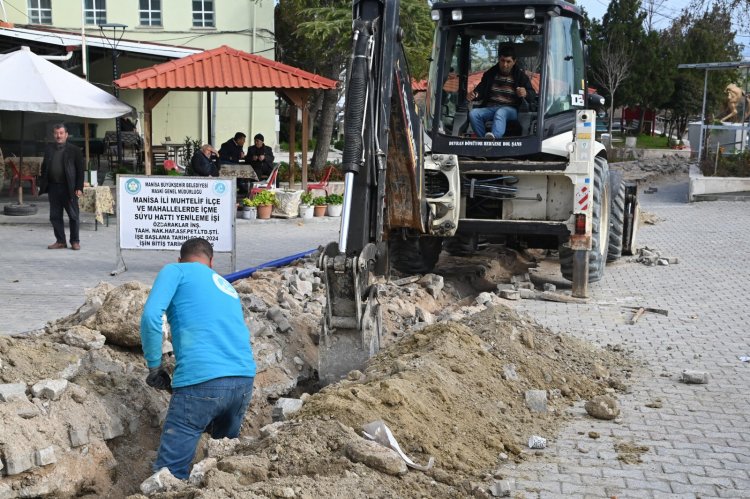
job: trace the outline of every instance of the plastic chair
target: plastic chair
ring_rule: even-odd
[[[32,190],[35,196],[38,196],[38,191],[36,185],[36,177],[32,175],[25,175],[21,174],[18,168],[13,160],[9,158],[7,161],[11,166],[13,175],[10,182],[9,191],[9,196],[12,196],[13,191],[15,186],[22,186],[22,182],[30,182]]]
[[[329,166],[324,173],[323,177],[320,182],[314,183],[307,183],[307,190],[308,192],[314,189],[324,190],[327,196],[329,194],[328,190],[329,184],[329,180],[333,171],[336,168],[333,166]]]
[[[177,170],[177,166],[174,160],[169,159],[167,159],[163,161],[164,171]]]
[[[272,171],[267,180],[266,184],[252,187],[250,193],[251,198],[260,192],[264,190],[275,190],[275,185],[279,167],[277,165]]]

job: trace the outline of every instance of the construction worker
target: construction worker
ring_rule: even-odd
[[[202,432],[209,432],[214,439],[237,437],[251,397],[256,367],[239,296],[231,284],[213,270],[213,248],[207,240],[195,237],[182,244],[178,263],[168,264],[159,272],[145,305],[141,321],[141,342],[149,372],[146,383],[156,389],[173,390],[162,433],[157,459],[153,465],[154,472],[166,466],[175,477],[186,480]],[[162,361],[162,317],[165,312],[170,326],[176,366],[172,379]]]

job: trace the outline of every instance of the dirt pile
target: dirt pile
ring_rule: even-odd
[[[243,301],[258,368],[254,397],[237,447],[206,470],[202,482],[161,497],[452,497],[488,493],[495,472],[505,460],[518,461],[529,455],[524,445],[532,433],[553,439],[570,403],[622,387],[628,366],[619,356],[546,330],[502,305],[499,297],[490,292],[479,306],[474,298],[479,290],[489,289],[519,271],[519,258],[510,251],[487,249],[483,257],[452,270],[450,262],[440,261],[445,275],[416,276],[384,283],[383,314],[390,329],[383,349],[364,371],[310,396],[294,419],[260,430],[272,421],[272,409],[278,398],[314,391],[318,331],[326,297],[313,258],[285,268],[258,272],[251,278],[234,283]],[[0,338],[0,450],[3,465],[0,497],[73,496],[121,497],[138,492],[139,484],[149,476],[169,398],[145,385],[146,369],[139,346],[132,346],[148,289],[135,282],[115,288],[104,284],[88,292],[86,302],[76,313],[52,323],[42,332],[23,338]],[[433,456],[437,462],[432,470],[395,476],[362,456],[361,426],[377,419],[388,424],[404,451],[421,464]],[[208,455],[201,451],[195,461]]]

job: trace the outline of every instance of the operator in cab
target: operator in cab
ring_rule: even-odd
[[[516,63],[516,54],[512,44],[502,44],[498,52],[498,64],[487,70],[471,96],[476,106],[469,112],[469,120],[474,131],[478,137],[492,140],[501,138],[505,134],[508,121],[518,120],[518,110],[525,99],[535,99],[535,93],[530,80],[526,74]],[[492,131],[486,131],[485,122],[492,120]]]

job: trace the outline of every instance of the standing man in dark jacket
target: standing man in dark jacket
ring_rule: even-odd
[[[237,132],[233,138],[222,144],[219,150],[219,157],[222,162],[239,163],[245,156],[243,149],[246,139],[246,135],[241,132]]]
[[[497,64],[485,72],[480,82],[475,89],[472,100],[479,102],[469,113],[469,119],[473,129],[477,136],[489,139],[501,138],[505,134],[507,122],[518,119],[518,109],[523,99],[532,98],[535,94],[530,80],[523,70],[516,65],[516,54],[512,45],[502,45],[499,50]],[[493,120],[492,131],[485,133],[485,121]]]
[[[78,199],[83,195],[84,170],[81,149],[67,142],[68,132],[65,124],[56,124],[53,128],[53,135],[55,144],[48,147],[45,153],[41,168],[40,193],[48,193],[50,208],[50,222],[52,223],[56,242],[48,246],[48,249],[62,249],[67,248],[63,215],[63,209],[67,213],[69,220],[71,250],[80,250],[79,225],[79,208]]]
[[[273,164],[274,158],[272,150],[269,146],[264,145],[264,138],[262,134],[256,134],[254,138],[254,145],[249,147],[246,158],[249,164],[253,167],[259,179],[267,177],[270,175],[274,168]]]

